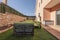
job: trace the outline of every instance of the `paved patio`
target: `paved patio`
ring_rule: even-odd
[[[58,31],[54,29],[49,26],[46,26],[42,25],[42,27],[54,36],[59,40],[60,40],[60,31]]]
[[[60,32],[60,25],[49,25],[50,27]]]

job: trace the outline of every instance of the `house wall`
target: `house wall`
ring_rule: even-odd
[[[50,15],[51,17],[50,13],[50,9],[45,8],[44,11],[43,17],[45,17],[42,19],[46,20],[50,20]]]
[[[55,24],[57,23],[56,20],[57,20],[56,15],[57,10],[60,10],[60,2],[59,4],[60,0],[42,0],[43,2],[41,4],[41,0],[36,0],[38,1],[40,1],[35,3],[37,4],[36,7],[37,5],[36,10],[36,16],[38,20],[40,18],[37,17],[38,13],[40,13],[41,19],[41,23],[44,24],[45,24],[45,20],[50,20],[54,21],[54,25],[49,25],[50,27],[56,30],[60,31],[60,26],[59,28],[60,25]],[[41,7],[37,6],[39,3],[40,2],[40,6]],[[52,3],[51,4],[51,2],[52,2]],[[50,5],[49,6],[49,4],[50,4]]]
[[[55,26],[57,22],[55,21],[57,20],[56,17],[56,11],[59,10],[60,10],[60,3],[51,8],[51,20],[54,20],[54,24]]]
[[[57,22],[55,21],[57,20],[56,17],[56,11],[59,10],[60,10],[60,3],[58,4],[53,7],[49,9],[50,8],[45,8],[44,11],[44,20],[50,20],[54,21],[54,25],[56,25]]]
[[[36,0],[36,10],[35,14],[36,16],[36,20],[39,21],[39,17],[38,16],[40,12],[40,9],[39,4],[40,0]]]
[[[36,19],[39,20],[39,17],[38,16],[40,12],[41,19],[41,23],[44,24],[44,19],[43,21],[44,17],[43,15],[45,15],[43,11],[45,6],[52,0],[42,0],[42,2],[41,4],[41,0],[36,0]],[[39,8],[39,4],[40,2],[40,6]]]
[[[60,3],[51,8],[51,12],[52,11],[60,10]]]
[[[49,14],[51,15],[50,18],[51,16],[50,20],[54,21],[54,25],[56,25],[56,11],[53,11]]]
[[[41,4],[41,0],[36,0],[36,18],[39,22],[39,17],[38,16],[40,12],[41,19],[42,25],[44,22],[44,20],[54,20],[54,25],[56,25],[56,10],[59,10],[60,8],[60,3],[51,8],[44,8],[52,1],[50,0],[42,0],[42,2]],[[39,8],[39,4],[40,2],[40,6]],[[52,18],[52,16],[53,16],[53,17]],[[54,18],[54,16],[55,16],[55,17]]]

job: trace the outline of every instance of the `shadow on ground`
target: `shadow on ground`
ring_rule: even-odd
[[[11,35],[4,40],[33,40],[33,36],[17,36]]]

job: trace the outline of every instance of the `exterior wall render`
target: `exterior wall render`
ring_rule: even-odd
[[[37,20],[39,20],[38,16],[40,12],[41,20],[42,24],[44,24],[44,20],[53,20],[54,21],[54,25],[56,25],[56,10],[59,10],[60,8],[60,3],[51,8],[45,8],[45,6],[49,4],[52,0],[43,0],[42,4],[41,1],[42,0],[38,0],[38,2],[35,4],[37,4],[36,9],[36,14]],[[39,8],[39,3],[40,1],[40,6]],[[53,17],[52,18],[52,16],[53,16]],[[37,0],[36,0],[36,1],[37,1]]]
[[[60,10],[60,3],[51,8],[51,12],[52,11]]]
[[[36,12],[36,16],[38,16],[38,13],[40,12],[40,16],[41,16],[41,22],[42,24],[45,24],[45,21],[44,20],[51,20],[51,21],[54,21],[54,25],[49,25],[50,27],[54,29],[60,31],[60,27],[59,27],[60,25],[57,25],[57,16],[56,15],[57,15],[57,11],[60,10],[60,3],[58,1],[60,1],[60,0],[43,0],[43,2],[42,3],[40,2],[40,9],[38,5],[36,8],[38,8]],[[41,0],[38,0],[38,1],[41,1]],[[39,4],[39,3],[36,3],[36,4]],[[37,19],[40,19],[37,17]],[[56,3],[55,2],[56,2]],[[55,4],[54,3],[55,3]],[[52,5],[51,5],[52,4]]]
[[[57,24],[56,20],[57,22],[56,15],[56,11],[59,10],[60,10],[60,3],[55,6],[51,8],[51,20],[54,20],[54,25],[57,25],[56,22]]]
[[[56,11],[53,11],[50,13],[51,17],[50,15],[50,20],[54,21],[54,25],[56,25]]]
[[[40,10],[39,4],[40,0],[36,0],[36,13],[35,11],[36,16],[36,20],[39,21],[40,21],[38,16],[40,12],[39,10]]]
[[[43,0],[43,3],[42,1],[41,5],[43,8],[47,5],[49,5],[47,4],[51,2],[51,0]]]
[[[38,16],[40,12],[41,19],[42,25],[44,23],[43,19],[44,17],[43,18],[44,14],[44,11],[43,13],[44,7],[52,0],[43,0],[41,4],[41,0],[36,0],[36,18],[39,22],[39,17]],[[40,8],[39,5],[39,1],[40,3]]]

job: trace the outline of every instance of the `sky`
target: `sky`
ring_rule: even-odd
[[[35,8],[36,0],[8,0],[8,4],[6,5],[9,5],[11,7],[24,14],[24,15],[33,16],[35,15]],[[2,0],[0,0],[1,3]]]

